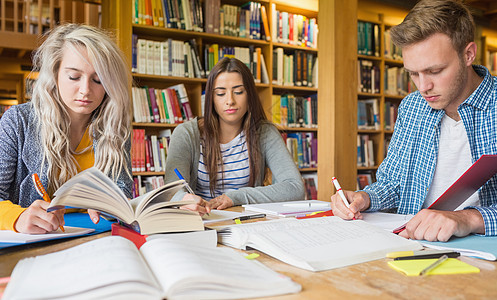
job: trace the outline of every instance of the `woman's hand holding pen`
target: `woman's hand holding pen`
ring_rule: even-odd
[[[14,226],[16,231],[23,233],[32,234],[42,234],[55,231],[61,226],[64,225],[64,216],[65,210],[63,209],[58,210],[51,212],[46,211],[50,203],[43,200],[36,200],[20,215],[16,222]]]
[[[188,201],[193,200],[197,203],[196,204],[192,204],[186,205],[181,206],[180,209],[184,209],[198,212],[201,217],[202,215],[210,213],[211,209],[209,202],[203,199],[199,196],[187,193],[183,198],[183,200]]]
[[[350,204],[348,208],[344,203],[340,196],[338,192],[331,196],[331,206],[334,215],[346,220],[357,219],[362,219],[362,216],[360,212],[365,210],[369,207],[370,203],[369,195],[364,192],[343,191],[347,200]]]

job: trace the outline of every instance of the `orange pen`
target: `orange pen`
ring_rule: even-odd
[[[48,202],[49,204],[51,201],[51,200],[48,194],[44,188],[41,182],[37,173],[35,173],[32,175],[32,179],[34,183],[36,191],[37,191],[39,195],[43,197],[44,201]],[[65,232],[65,230],[63,226],[61,224],[59,228],[63,231],[61,232]]]

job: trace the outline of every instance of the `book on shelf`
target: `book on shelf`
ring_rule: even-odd
[[[401,48],[396,46],[391,40],[390,29],[385,29],[384,34],[384,57],[387,59],[398,60],[402,60],[402,57]]]
[[[386,101],[385,102],[385,130],[392,130],[394,129],[394,125],[397,117],[398,111],[398,106],[399,106],[398,102]]]
[[[362,134],[357,136],[357,167],[371,167],[375,166],[375,156],[374,143],[370,136],[366,134]]]
[[[367,93],[380,93],[380,70],[378,65],[375,65],[372,61],[360,59],[358,62],[358,92]]]
[[[304,185],[305,189],[306,197],[307,200],[317,200],[318,194],[317,196],[318,186],[318,181],[317,174],[318,173],[315,172],[311,173],[306,173],[302,174],[302,177],[304,181]]]
[[[282,137],[286,145],[288,150],[294,161],[299,168],[313,168],[317,167],[317,138],[315,132],[282,132]]]
[[[373,171],[360,171],[357,175],[357,189],[360,190],[364,189],[367,186],[372,184],[375,180],[375,172]]]
[[[273,84],[287,86],[292,86],[315,87],[316,78],[315,78],[317,71],[313,69],[316,67],[317,55],[313,53],[309,53],[304,51],[296,50],[289,54],[285,53],[282,47],[273,48],[273,67],[272,65],[273,75],[272,80]]]
[[[48,211],[69,207],[89,209],[94,209],[104,214],[114,217],[141,234],[148,234],[164,232],[176,232],[202,230],[204,229],[201,218],[198,213],[178,208],[183,205],[195,203],[192,201],[183,201],[171,202],[170,200],[175,193],[185,187],[187,183],[183,180],[172,182],[137,198],[128,200],[120,188],[108,177],[96,168],[92,167],[74,176],[59,188],[55,193],[55,197],[50,204]]]
[[[358,129],[364,129],[381,130],[380,122],[379,109],[378,99],[372,99],[362,99],[358,100],[358,113],[357,117],[358,123]]]
[[[406,239],[380,228],[360,220],[348,221],[333,216],[316,218],[300,219],[289,218],[230,226],[217,226],[219,243],[239,249],[253,248],[284,262],[303,269],[313,271],[320,271],[338,268],[369,261],[384,258],[387,253],[397,251],[421,250],[422,246],[418,242]]]
[[[10,299],[20,298],[41,299],[69,298],[77,296],[81,298],[190,299],[231,299],[273,296],[291,293],[299,293],[301,286],[289,278],[270,269],[257,261],[246,259],[243,254],[233,249],[212,247],[194,247],[166,238],[153,239],[146,242],[138,249],[131,241],[119,236],[111,236],[98,239],[61,251],[22,260],[17,263],[3,297]],[[97,265],[99,272],[94,272]]]
[[[317,93],[306,97],[297,96],[288,93],[281,95],[273,95],[272,100],[272,119],[274,123],[284,126],[302,128],[317,128]]]
[[[136,87],[132,87],[133,107],[133,113],[134,121],[140,123],[147,122],[175,124],[190,120],[194,118],[189,101],[188,95],[184,84],[178,84],[165,89],[160,89],[150,88],[146,86],[142,88]]]
[[[272,13],[272,30],[271,34],[273,42],[276,42],[305,47],[317,48],[318,27],[316,18],[311,18],[298,14],[281,11],[276,9],[276,4],[272,3],[271,11]]]
[[[362,55],[366,55],[380,57],[380,44],[379,25],[375,23],[360,21],[359,19],[357,31],[358,35],[358,54]]]
[[[136,66],[132,66],[132,71],[136,73],[143,74],[167,76],[173,76],[191,78],[205,78],[205,72],[200,62],[198,45],[193,40],[187,41],[183,41],[168,39],[161,42],[140,38],[132,39],[132,49],[137,49],[132,52],[132,61],[136,61]]]
[[[146,172],[144,171],[153,172],[151,171],[160,172],[165,171],[165,165],[170,137],[170,129],[162,130],[159,135],[145,135],[145,129],[139,129],[133,128],[133,138],[131,158],[132,164],[132,172]]]

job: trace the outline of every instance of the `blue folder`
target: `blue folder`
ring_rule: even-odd
[[[66,226],[80,227],[85,228],[92,228],[96,230],[88,234],[80,235],[83,236],[93,235],[112,230],[111,229],[111,225],[113,222],[106,220],[101,217],[98,224],[94,224],[91,220],[87,213],[69,213],[64,216]],[[33,244],[31,243],[44,242],[48,240],[42,240],[44,241],[39,241],[28,243],[0,243],[0,249],[20,245]],[[61,237],[55,239],[74,238],[74,237]]]
[[[497,236],[469,235],[465,237],[457,237],[453,236],[448,242],[434,242],[422,241],[422,244],[429,247],[430,245],[444,247],[473,250],[485,252],[490,253],[497,257]]]

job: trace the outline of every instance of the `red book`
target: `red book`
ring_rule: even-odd
[[[147,235],[142,235],[131,229],[121,225],[117,223],[113,223],[111,226],[111,231],[112,235],[119,236],[126,238],[134,243],[138,249],[146,242]]]

